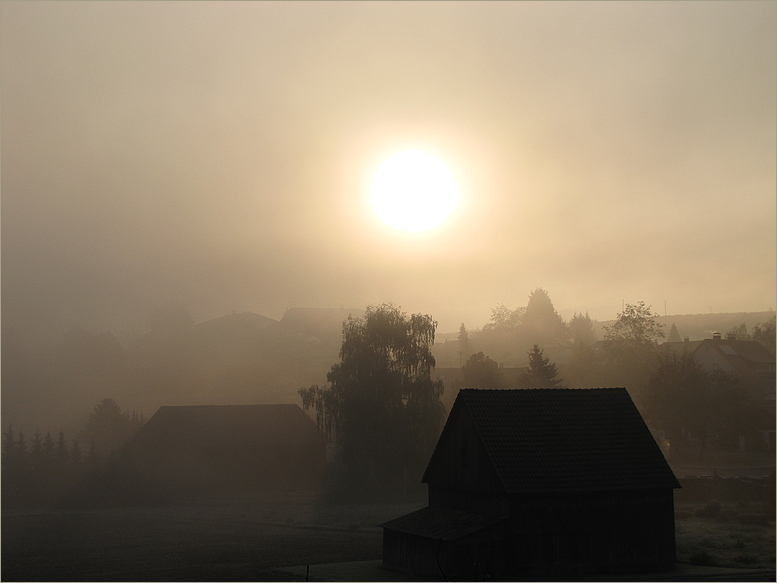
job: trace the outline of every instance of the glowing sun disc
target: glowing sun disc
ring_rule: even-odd
[[[449,168],[437,158],[425,151],[409,150],[395,155],[387,160],[378,168],[373,177],[370,192],[370,198],[373,209],[383,221],[394,228],[406,231],[418,232],[431,229],[439,225],[448,218],[458,205],[460,193],[455,179]]]

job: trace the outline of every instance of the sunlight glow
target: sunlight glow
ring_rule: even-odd
[[[418,232],[431,229],[441,224],[457,207],[460,195],[457,183],[449,168],[438,159],[427,152],[418,150],[408,150],[395,155],[387,160],[378,168],[373,177],[370,192],[370,198],[374,211],[384,222],[393,227],[405,231]]]

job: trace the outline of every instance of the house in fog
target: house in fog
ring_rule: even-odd
[[[673,489],[680,486],[625,388],[593,389],[460,390],[422,480],[428,486],[429,506],[383,524],[383,564],[388,568],[416,576],[452,580],[482,580],[486,575],[494,578],[669,569],[675,564],[675,546]]]
[[[720,371],[740,380],[751,395],[758,400],[771,403],[774,407],[775,397],[775,359],[760,342],[752,340],[739,340],[731,333],[724,339],[721,334],[716,332],[712,338],[698,341],[666,342],[662,344],[661,348],[678,356],[689,355],[705,370],[709,372]]]
[[[264,405],[162,406],[139,431],[130,445],[130,451],[144,482],[160,487],[171,493],[213,494],[246,493],[267,490],[317,488],[325,463],[325,442],[316,424],[295,404]]]
[[[743,449],[774,452],[775,448],[775,358],[760,342],[752,340],[739,340],[732,334],[728,334],[726,338],[716,332],[713,337],[698,341],[666,342],[660,346],[665,352],[674,354],[678,357],[689,356],[704,370],[711,373],[722,372],[736,380],[747,395],[748,400],[756,407],[760,414],[753,422],[749,437],[741,436],[739,447]]]

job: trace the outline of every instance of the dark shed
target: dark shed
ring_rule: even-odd
[[[384,524],[384,563],[387,567],[420,576],[453,579],[478,577],[668,569],[675,564],[673,489],[680,486],[626,390],[622,388],[592,389],[460,390],[423,478],[429,490],[429,507]]]
[[[272,405],[163,406],[140,430],[131,444],[130,449],[144,480],[174,492],[211,493],[249,492],[272,489],[305,489],[317,486],[325,464],[325,443],[315,423],[296,405]]]

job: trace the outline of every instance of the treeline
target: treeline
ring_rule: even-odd
[[[745,438],[748,451],[768,450],[763,432],[774,430],[774,418],[766,406],[765,396],[774,392],[774,376],[755,372],[734,377],[719,371],[708,372],[689,356],[660,346],[664,340],[678,341],[681,337],[675,325],[670,329],[668,338],[657,317],[645,303],[627,304],[614,322],[602,328],[602,338],[598,339],[593,321],[585,314],[575,314],[567,323],[558,315],[547,292],[539,288],[530,294],[528,306],[512,310],[499,306],[493,310],[491,320],[483,329],[471,333],[461,325],[458,346],[463,362],[459,388],[550,387],[591,388],[625,386],[651,427],[665,431],[675,452],[694,444],[701,452],[708,445],[729,449],[740,447],[740,438]],[[757,340],[773,357],[775,342],[775,321],[774,317],[754,325],[751,334],[743,323],[725,332],[740,340]],[[509,366],[522,368],[519,374],[508,377]]]
[[[15,432],[11,425],[2,435],[2,504],[6,507],[40,507],[93,506],[103,504],[133,504],[142,499],[149,500],[149,493],[140,488],[127,443],[145,421],[142,414],[122,411],[112,399],[104,399],[93,409],[83,430],[75,438],[69,439],[61,429],[55,439],[49,430],[44,435],[37,430],[28,438],[23,431]]]

